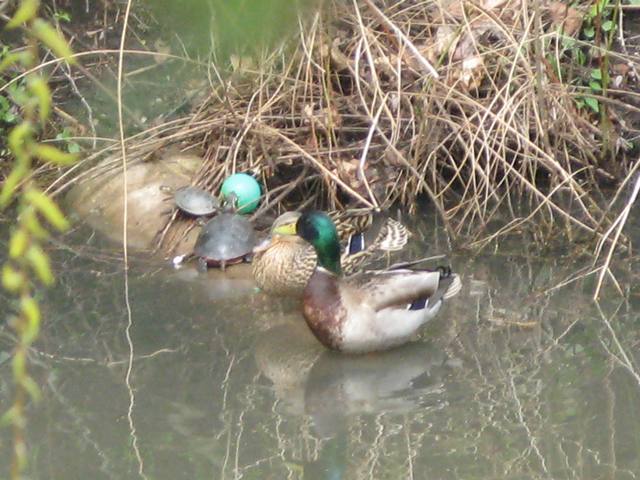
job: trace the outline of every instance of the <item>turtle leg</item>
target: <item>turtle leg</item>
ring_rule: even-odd
[[[198,259],[198,270],[201,272],[206,272],[208,267],[206,258],[200,257]]]
[[[177,268],[181,266],[192,259],[194,255],[192,253],[188,254],[178,255],[173,258],[172,261],[173,266]]]

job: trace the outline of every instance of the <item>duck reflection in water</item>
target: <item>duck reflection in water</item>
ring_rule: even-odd
[[[261,338],[256,347],[256,361],[261,372],[272,382],[275,394],[282,401],[285,411],[294,415],[310,415],[313,420],[316,432],[321,437],[331,437],[340,432],[348,416],[361,414],[404,413],[429,405],[441,406],[442,402],[443,379],[459,362],[431,343],[418,341],[390,351],[351,356],[326,350],[321,347],[303,323],[296,323],[270,328]]]
[[[317,459],[306,463],[304,469],[304,479],[310,479],[335,480],[346,480],[347,464],[347,438],[345,434],[324,440],[322,443],[319,454]]]
[[[320,441],[320,449],[317,457],[304,463],[304,478],[339,480],[350,478],[352,473],[349,463],[357,460],[349,455],[349,426],[354,424],[348,420],[357,415],[401,414],[427,407],[440,408],[447,404],[443,399],[443,379],[451,370],[459,365],[459,361],[448,357],[443,351],[428,343],[416,342],[395,350],[364,355],[350,356],[326,350],[317,356],[312,368],[307,371],[304,386],[304,411],[312,418],[314,430]]]
[[[427,343],[416,342],[395,350],[370,354],[363,356],[350,356],[328,351],[321,356],[310,371],[305,388],[305,410],[313,419],[315,429],[318,435],[327,437],[339,432],[349,416],[361,414],[404,413],[429,405],[434,406],[444,405],[440,394],[443,390],[442,378],[456,362],[449,359],[443,351]]]

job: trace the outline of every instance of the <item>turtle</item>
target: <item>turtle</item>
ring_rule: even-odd
[[[177,207],[182,211],[190,215],[198,217],[211,215],[218,211],[220,207],[218,200],[208,192],[200,188],[193,186],[186,186],[176,190],[174,194],[174,200]]]
[[[204,271],[209,266],[218,266],[224,271],[227,265],[249,261],[253,250],[257,243],[257,236],[252,224],[247,218],[229,211],[224,211],[206,223],[203,227],[197,239],[193,253],[198,259],[199,268]]]

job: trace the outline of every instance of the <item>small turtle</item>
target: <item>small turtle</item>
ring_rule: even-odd
[[[219,266],[223,271],[228,265],[250,260],[253,249],[257,243],[257,235],[250,221],[246,217],[227,211],[219,214],[204,225],[197,239],[193,253],[198,258],[199,268],[204,271],[209,266]]]
[[[217,211],[220,206],[218,200],[208,192],[197,187],[191,186],[186,186],[176,190],[174,194],[174,199],[177,207],[182,211],[190,215],[199,217],[211,215]]]

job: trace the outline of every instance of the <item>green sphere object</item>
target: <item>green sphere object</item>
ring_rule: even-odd
[[[261,189],[259,184],[255,178],[248,174],[244,173],[237,173],[228,177],[223,183],[221,188],[221,192],[224,198],[228,200],[229,194],[234,193],[237,198],[238,213],[245,214],[249,214],[256,210],[261,196]]]

